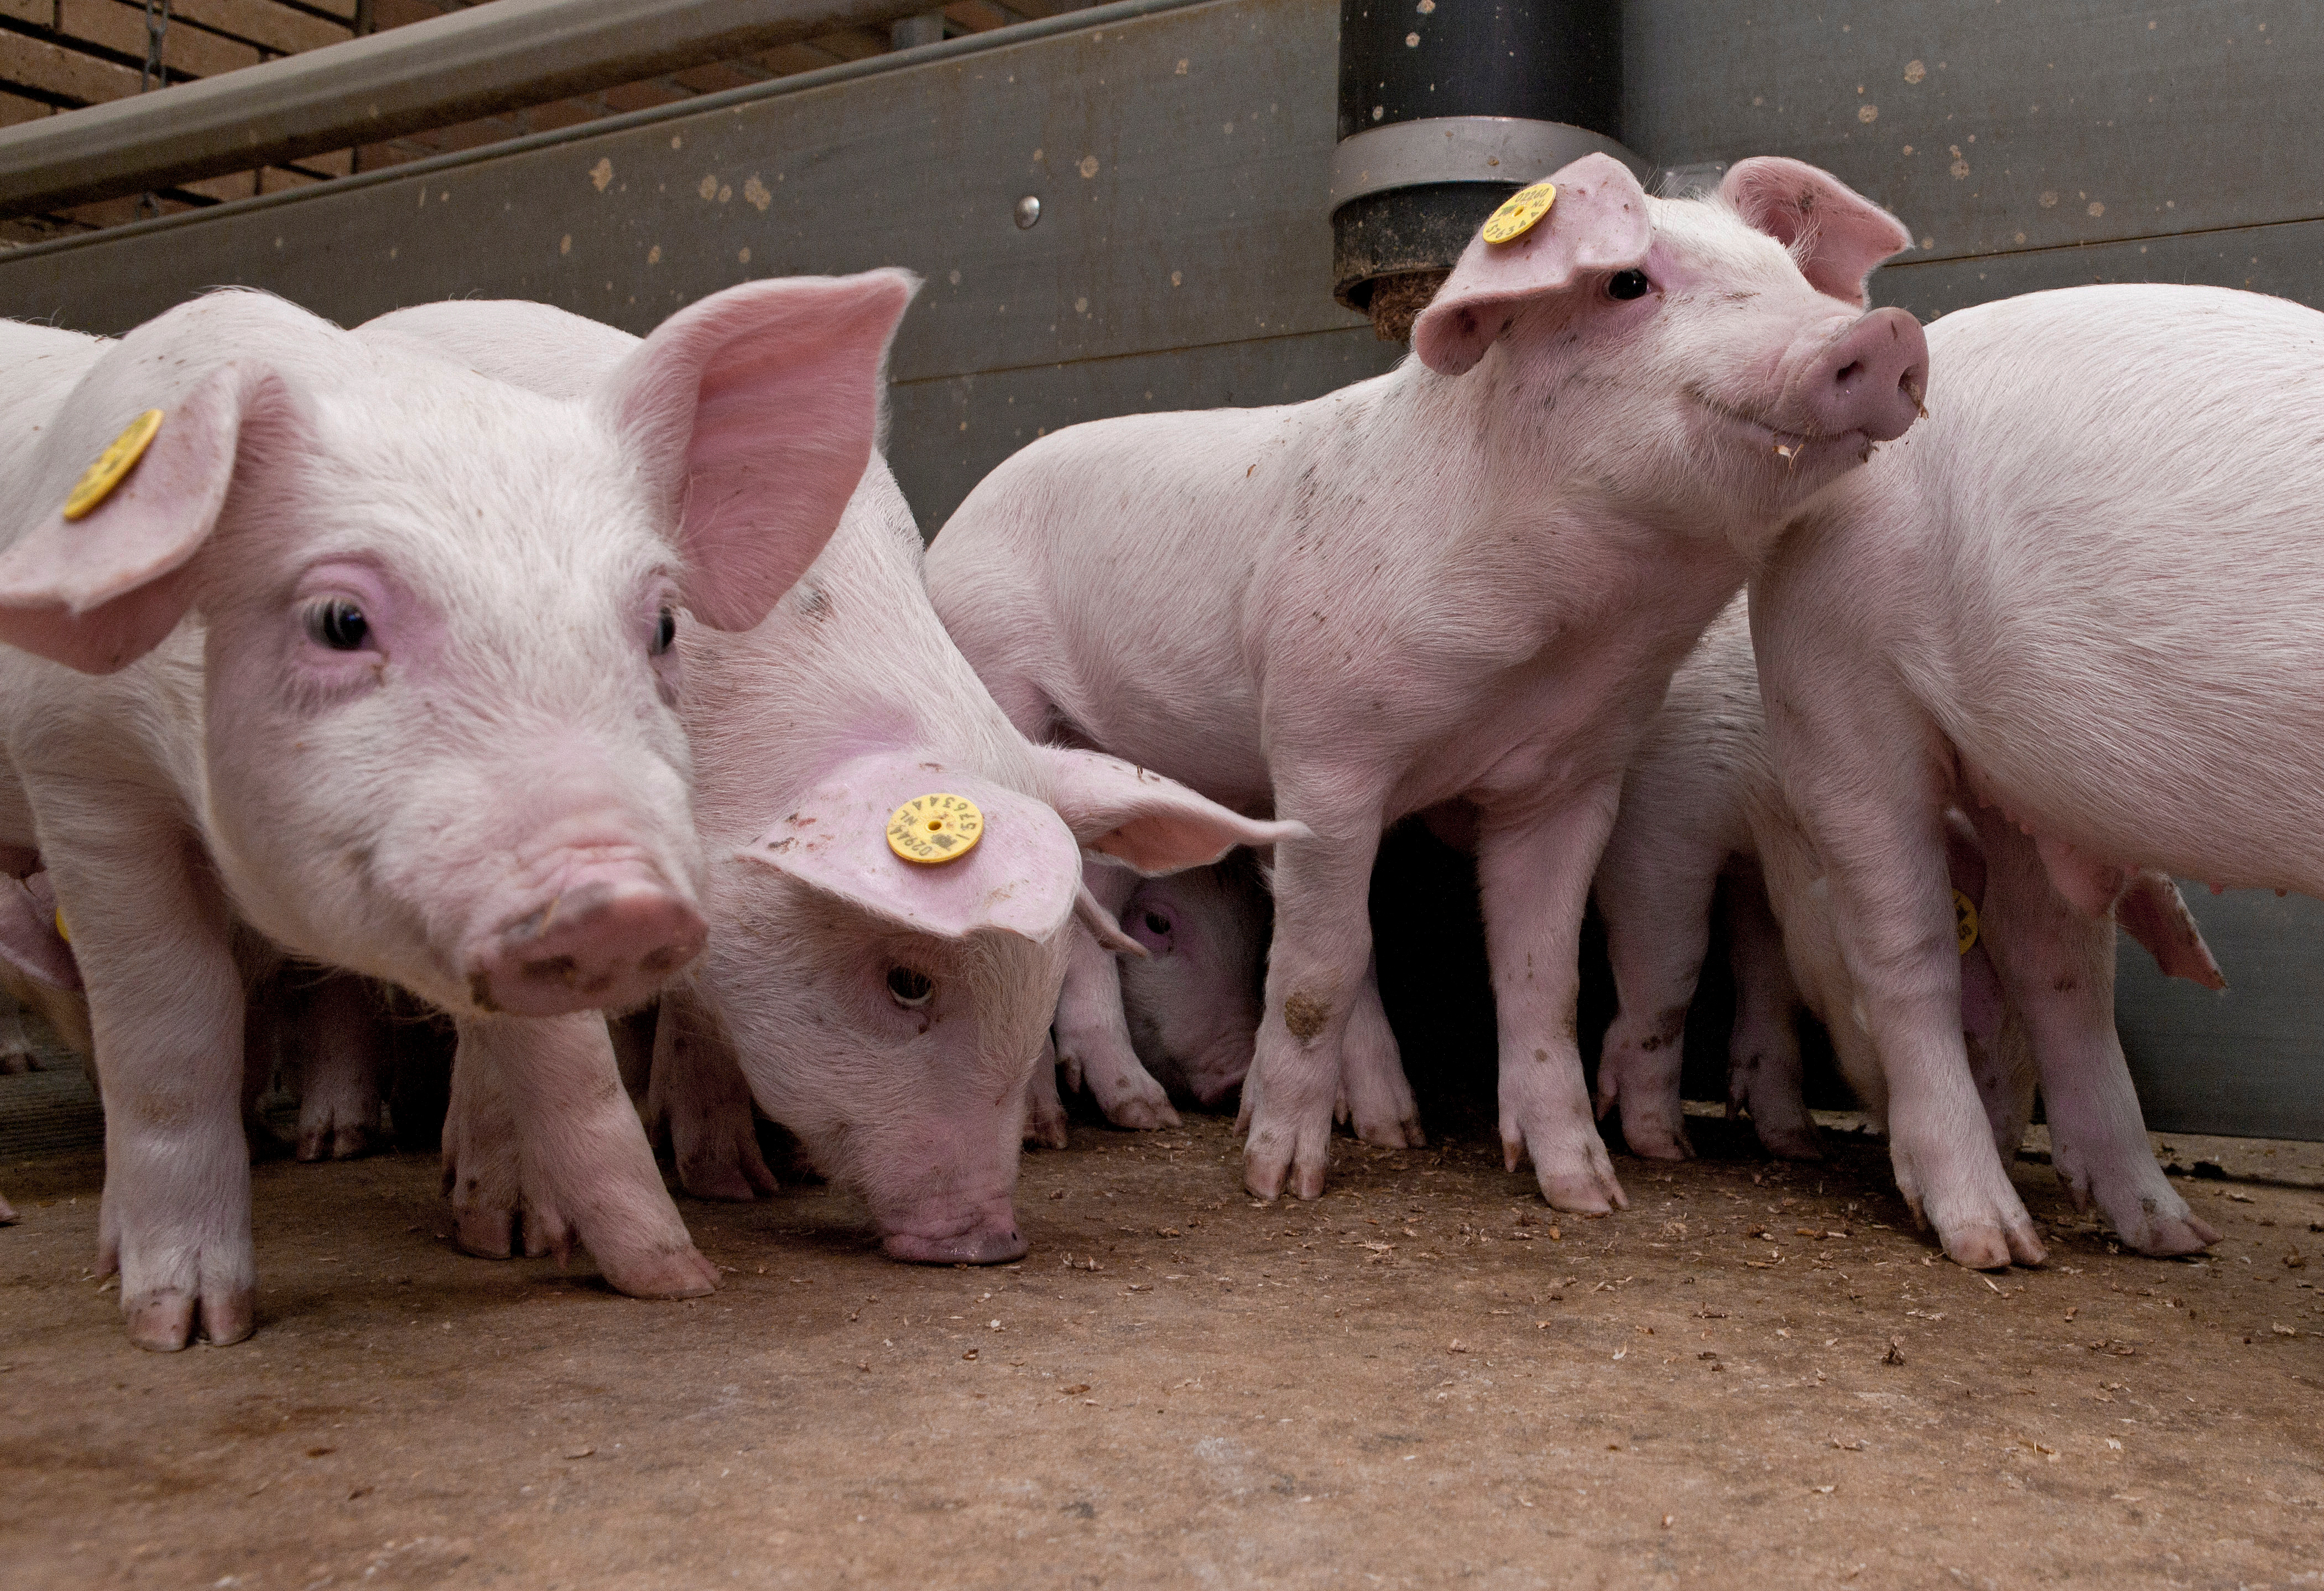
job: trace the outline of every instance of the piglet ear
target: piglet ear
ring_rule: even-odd
[[[1862,307],[1868,302],[1866,280],[1872,269],[1889,257],[1912,246],[1910,234],[1900,221],[1819,168],[1781,157],[1757,157],[1735,163],[1723,178],[1718,193],[1751,227],[1769,235],[1793,251],[1803,275],[1817,291]]]
[[[1607,154],[1594,153],[1551,175],[1557,192],[1550,212],[1517,239],[1497,245],[1474,237],[1430,305],[1415,322],[1412,347],[1423,363],[1441,375],[1460,375],[1474,366],[1526,303],[1644,264],[1652,237],[1645,195],[1630,170]]]
[[[1304,824],[1248,819],[1163,776],[1106,754],[1038,745],[1033,749],[1046,766],[1053,807],[1081,846],[1113,858],[1148,876],[1216,863],[1236,846],[1268,846],[1285,839],[1306,837],[1310,832]]]
[[[63,424],[44,445],[43,465],[30,473],[57,487],[53,499],[37,503],[0,560],[0,641],[88,673],[110,673],[142,657],[168,635],[186,612],[194,595],[186,566],[211,533],[231,486],[244,416],[261,392],[274,385],[270,373],[231,364],[217,371],[167,412],[143,455],[95,509],[76,522],[62,518],[62,500],[73,471],[95,458],[115,432],[96,435],[85,425]],[[134,420],[131,413],[106,415],[108,424]]]
[[[2165,976],[2184,978],[2214,992],[2227,987],[2224,976],[2174,882],[2166,874],[2150,868],[2135,873],[2113,905],[2112,914],[2117,923],[2145,947]]]
[[[25,880],[0,879],[0,958],[36,981],[60,990],[77,991],[83,987],[76,957],[57,930],[58,911],[53,890],[44,871]]]
[[[711,296],[666,320],[609,375],[597,398],[617,429],[632,436],[669,500],[688,565],[684,598],[697,617],[715,629],[742,631],[754,627],[817,555],[835,530],[878,439],[887,347],[918,279],[890,268],[843,278],[799,277],[749,282]]]
[[[867,755],[843,764],[796,804],[758,840],[737,854],[909,930],[953,939],[991,929],[1041,943],[1061,930],[1074,912],[1082,878],[1081,857],[1073,837],[1051,809],[1021,793],[922,755],[890,752]],[[981,809],[983,827],[978,842],[963,856],[932,865],[905,861],[890,847],[887,832],[892,814],[915,797],[936,793],[964,796]]]

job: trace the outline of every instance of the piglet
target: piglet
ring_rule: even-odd
[[[1842,1073],[1878,1131],[1886,1124],[1887,1089],[1849,966],[1835,934],[1828,882],[1776,774],[1743,602],[1738,598],[1715,621],[1680,670],[1626,777],[1622,806],[1594,883],[1620,1004],[1599,1061],[1599,1109],[1619,1107],[1622,1131],[1633,1153],[1668,1160],[1690,1154],[1678,1099],[1680,1051],[1717,888],[1728,930],[1738,994],[1728,1077],[1730,1113],[1748,1112],[1764,1146],[1777,1156],[1811,1159],[1820,1152],[1803,1095],[1794,1019],[1803,1008],[1824,1022]],[[2027,1026],[2002,985],[1982,920],[1987,889],[1985,849],[1966,816],[1952,812],[1944,831],[1948,895],[1959,918],[1960,1029],[1992,1142],[2005,1158],[2016,1153],[2033,1110],[2037,1073]],[[2217,986],[2208,948],[2152,933],[2151,924],[2186,915],[2171,880],[2147,874],[2127,888],[2116,913],[2166,966]]]
[[[2144,883],[2161,874],[2324,894],[2324,500],[2315,439],[2324,432],[2324,314],[2280,300],[2212,288],[2089,286],[2004,301],[1947,316],[1927,330],[1951,393],[1923,427],[1803,516],[1753,580],[1750,614],[1772,740],[1788,800],[1826,871],[1836,928],[1887,1084],[1892,1153],[1900,1185],[1960,1263],[1983,1268],[2042,1260],[2043,1244],[1978,1121],[1958,1022],[1959,963],[1944,880],[1943,811],[1955,805],[1973,818],[1988,874],[1982,923],[2001,982],[2031,1031],[2058,1169],[2079,1199],[2095,1201],[2127,1243],[2153,1254],[2189,1252],[2214,1240],[2156,1167],[2111,1016],[2117,917],[2157,951],[2163,968],[2218,986],[2184,904]]]
[[[894,477],[875,454],[828,546],[765,621],[741,634],[680,621],[678,708],[696,749],[696,817],[708,865],[709,948],[692,973],[661,996],[647,1113],[667,1125],[685,1186],[706,1197],[746,1198],[775,1186],[752,1137],[752,1103],[791,1132],[822,1173],[863,1198],[890,1257],[934,1263],[1007,1262],[1026,1252],[1012,1196],[1032,1075],[1045,1050],[1077,911],[1115,947],[1136,948],[1102,919],[1081,885],[1084,859],[1126,879],[1214,862],[1232,846],[1270,844],[1304,834],[1295,824],[1253,821],[1113,756],[1030,744],[1011,726],[936,621],[920,581],[921,541]],[[583,387],[634,354],[625,333],[537,305],[459,302],[385,316],[365,334],[420,340],[466,363],[554,394]],[[976,809],[974,843],[936,817],[941,849],[898,828],[957,809],[911,805],[927,796],[964,800]],[[499,1136],[490,1100],[455,1101],[453,1133],[486,1153]]]
[[[0,442],[11,523],[0,528],[0,846],[48,866],[88,988],[108,1134],[100,1265],[118,1272],[131,1338],[153,1349],[244,1337],[254,1323],[248,1172],[237,1108],[244,1007],[235,939],[402,985],[457,1018],[461,1045],[518,1105],[520,1171],[560,1246],[585,1242],[616,1288],[647,1296],[706,1291],[715,1276],[688,1241],[615,1078],[600,1010],[645,999],[698,954],[706,935],[672,644],[681,607],[706,624],[748,630],[822,548],[871,449],[881,354],[907,295],[899,279],[775,282],[678,313],[579,400],[558,402],[390,343],[367,343],[266,294],[223,291],[173,310],[114,342],[24,324],[1,327]]]
[[[1560,170],[1547,215],[1511,242],[1473,241],[1415,329],[1415,357],[1390,374],[1292,407],[1124,417],[1065,429],[1013,457],[973,490],[931,547],[927,575],[937,611],[1018,727],[1035,739],[1106,748],[1234,806],[1305,823],[1314,837],[1278,846],[1263,1019],[1244,1093],[1247,1186],[1260,1198],[1322,1193],[1335,1105],[1344,1096],[1359,1133],[1376,1142],[1417,1142],[1420,1127],[1378,994],[1365,901],[1384,828],[1406,814],[1458,805],[1472,815],[1499,1031],[1500,1136],[1511,1168],[1530,1155],[1542,1193],[1556,1207],[1602,1211],[1624,1199],[1595,1125],[1574,1038],[1578,941],[1588,891],[1631,748],[1680,659],[1792,513],[1914,421],[1928,368],[1918,325],[1902,310],[1865,310],[1865,275],[1909,240],[1898,222],[1823,172],[1786,160],[1741,162],[1710,200],[1650,199],[1619,163],[1600,154]],[[1111,983],[1101,999],[1067,991],[1065,1004],[1114,1015],[1117,1031],[1073,1041],[1129,1044]]]

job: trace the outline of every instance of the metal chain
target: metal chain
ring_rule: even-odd
[[[167,70],[163,57],[164,43],[171,18],[170,0],[145,0],[146,54],[141,75],[140,93],[167,86]],[[161,215],[158,196],[150,190],[141,195],[135,211],[141,217],[149,218]]]
[[[147,39],[147,52],[141,77],[141,93],[156,87],[167,87],[166,67],[163,59],[163,46],[171,19],[170,0],[145,0],[145,18]]]

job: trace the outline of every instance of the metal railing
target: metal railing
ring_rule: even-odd
[[[847,26],[880,26],[926,11],[928,0],[494,0],[443,16],[191,82],[0,129],[0,217],[135,193],[398,136],[795,43]]]

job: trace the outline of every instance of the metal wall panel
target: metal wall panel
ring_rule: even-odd
[[[899,474],[930,531],[973,483],[1039,428],[1106,412],[1098,396],[1161,409],[1217,404],[1237,391],[1301,399],[1387,367],[1402,350],[1384,344],[1317,361],[1304,339],[1366,325],[1329,297],[1330,232],[1323,204],[1333,138],[1336,11],[1330,0],[1218,0],[1212,5],[1084,13],[1089,23],[1001,47],[964,39],[888,70],[822,72],[685,107],[283,196],[0,256],[0,312],[101,332],[124,330],[208,285],[264,286],[346,325],[409,304],[461,296],[534,298],[641,332],[696,298],[752,277],[905,264],[927,279],[895,348]],[[954,412],[975,392],[999,392],[1037,420],[962,423]],[[1043,205],[1037,225],[1020,229],[1013,212],[1028,195]],[[1148,364],[1161,355],[1224,347],[1244,351]],[[1145,376],[1090,367],[1136,356]],[[954,416],[951,424],[920,425],[927,402]],[[928,383],[953,383],[951,399],[922,395]]]
[[[2324,9],[2304,0],[1939,0],[1735,5],[1720,0],[1626,0],[1625,142],[1670,165],[1777,152],[1826,166],[1906,219],[1929,258],[1946,259],[2310,218],[2324,214],[2324,133],[2310,112],[2324,61]]]

